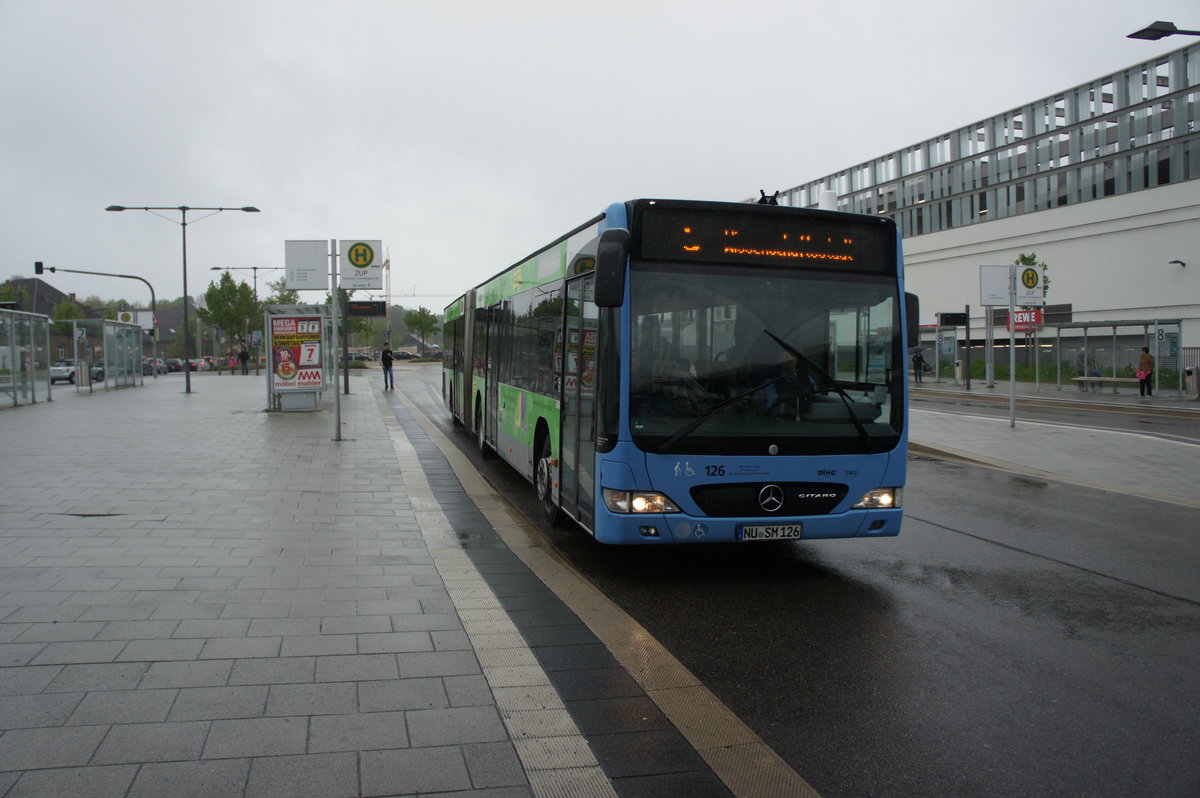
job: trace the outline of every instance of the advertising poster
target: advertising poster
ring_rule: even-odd
[[[271,319],[272,378],[272,391],[306,390],[324,390],[321,354],[322,318],[283,317]]]

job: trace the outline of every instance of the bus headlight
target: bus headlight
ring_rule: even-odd
[[[902,488],[873,488],[862,496],[859,502],[853,505],[853,509],[889,509],[901,507]]]
[[[629,513],[639,514],[644,513],[677,513],[682,511],[676,504],[663,494],[654,492],[627,491],[602,488],[602,495],[606,506],[611,512],[624,514]]]

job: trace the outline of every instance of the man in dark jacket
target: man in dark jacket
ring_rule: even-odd
[[[385,345],[380,358],[384,374],[384,390],[394,390],[393,357],[392,351],[388,345]]]

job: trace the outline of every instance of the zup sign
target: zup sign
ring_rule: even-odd
[[[343,289],[358,289],[379,290],[383,288],[382,262],[382,242],[378,240],[366,240],[352,239],[343,241],[343,254],[340,285]]]

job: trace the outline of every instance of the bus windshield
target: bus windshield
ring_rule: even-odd
[[[634,262],[631,268],[628,401],[630,434],[641,449],[653,453],[770,454],[864,453],[889,451],[898,444],[903,422],[902,404],[903,354],[901,350],[898,285],[894,275],[741,265],[737,268],[700,263]]]

